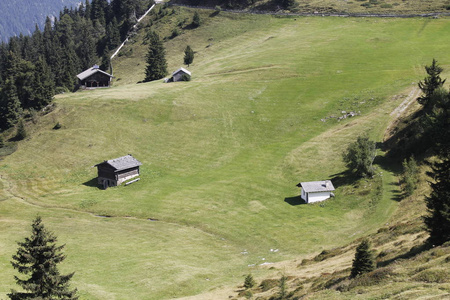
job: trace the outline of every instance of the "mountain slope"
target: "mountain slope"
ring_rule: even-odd
[[[170,3],[177,4],[207,6],[213,8],[218,5],[223,9],[244,9],[270,11],[279,12],[288,11],[296,13],[347,13],[370,14],[412,14],[443,13],[450,12],[450,3],[446,0],[430,0],[426,1],[406,0],[362,0],[352,1],[330,0],[295,0],[295,4],[288,8],[283,8],[283,1],[257,0],[248,1],[244,0],[171,0]]]
[[[42,29],[46,16],[55,16],[59,17],[59,12],[65,7],[70,7],[79,3],[79,0],[42,0],[38,1],[18,0],[12,1],[0,1],[0,40],[1,40],[6,42],[11,36],[18,35],[21,33],[25,35],[31,34],[34,30],[36,24]]]
[[[435,56],[443,66],[449,66],[448,19],[400,19],[286,18],[258,15],[237,15],[224,12],[200,11],[204,23],[197,29],[188,29],[193,10],[169,8],[162,18],[143,25],[125,48],[122,55],[113,61],[116,79],[113,88],[57,96],[55,109],[28,127],[30,137],[19,144],[17,151],[0,162],[1,178],[0,235],[2,239],[0,265],[1,297],[14,287],[14,273],[8,261],[16,249],[15,241],[26,235],[30,219],[38,213],[66,246],[67,256],[63,271],[76,271],[73,282],[85,299],[166,299],[198,294],[223,285],[238,285],[243,274],[254,271],[259,278],[273,271],[255,266],[292,259],[350,243],[357,238],[376,231],[387,221],[398,205],[395,196],[398,191],[394,172],[380,163],[378,177],[369,181],[343,177],[344,166],[339,154],[358,134],[368,131],[372,138],[381,141],[393,111],[408,93],[412,83],[422,76],[424,64]],[[182,65],[183,50],[189,43],[197,53],[191,68],[193,81],[168,84],[158,81],[140,84],[145,66],[145,34],[151,28],[168,38],[177,24],[182,24],[182,34],[165,42],[170,71]],[[94,164],[130,153],[142,162],[142,180],[129,186],[102,190],[97,188]],[[334,177],[338,188],[335,199],[316,205],[300,205],[296,184],[300,181],[318,180]],[[329,116],[341,116],[343,110],[362,112],[356,118],[339,121]],[[63,126],[60,130],[52,130],[57,121]]]

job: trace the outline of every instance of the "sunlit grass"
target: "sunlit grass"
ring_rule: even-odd
[[[408,19],[277,18],[268,16],[233,15],[221,12],[217,17],[208,17],[209,11],[202,11],[205,24],[166,43],[170,71],[181,66],[183,48],[189,43],[197,53],[192,67],[193,79],[190,83],[165,84],[160,81],[135,85],[142,78],[146,45],[133,44],[133,56],[119,58],[115,65],[116,84],[113,88],[58,96],[56,110],[41,119],[26,141],[20,143],[17,151],[0,162],[4,200],[0,205],[0,235],[5,242],[2,246],[0,297],[13,287],[13,271],[8,262],[16,247],[14,242],[26,236],[30,220],[38,213],[66,246],[68,256],[63,269],[77,272],[73,282],[85,299],[162,299],[198,293],[220,285],[239,282],[250,266],[286,259],[342,244],[374,230],[388,218],[397,205],[391,198],[393,175],[386,171],[374,180],[356,182],[339,188],[335,199],[316,205],[291,205],[285,200],[299,195],[298,182],[327,179],[345,170],[339,153],[361,133],[368,131],[372,138],[380,142],[391,112],[402,100],[390,100],[392,95],[405,92],[423,77],[423,67],[435,56],[444,68],[449,65],[448,20]],[[129,186],[101,190],[91,184],[96,175],[95,163],[129,153],[142,162],[142,180]],[[358,117],[340,122],[322,119],[356,109],[362,114]],[[384,189],[377,203],[373,206],[373,186]],[[187,18],[191,12],[183,10],[174,17]],[[60,130],[51,130],[57,121],[63,126]]]

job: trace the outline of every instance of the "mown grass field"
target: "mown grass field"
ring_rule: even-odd
[[[396,19],[280,18],[268,16],[233,15],[222,12],[213,18],[207,10],[201,12],[204,22],[198,29],[185,31],[179,36],[166,42],[168,64],[171,71],[181,66],[183,50],[188,42],[197,53],[192,66],[193,80],[187,83],[164,84],[160,81],[136,85],[143,77],[146,45],[142,45],[145,27],[125,49],[134,49],[114,62],[116,80],[114,88],[57,96],[55,111],[43,117],[35,127],[29,128],[30,138],[19,144],[17,151],[0,162],[1,181],[0,208],[0,299],[14,286],[14,271],[8,262],[17,248],[16,242],[28,235],[32,219],[37,213],[66,246],[67,259],[62,266],[62,271],[76,271],[72,282],[83,299],[165,299],[197,294],[223,285],[241,282],[245,273],[271,272],[253,266],[284,260],[341,245],[376,229],[387,220],[398,204],[394,199],[396,178],[390,171],[382,169],[375,179],[358,181],[344,180],[336,192],[336,198],[319,205],[294,205],[300,192],[296,185],[300,181],[328,179],[345,170],[341,157],[342,150],[362,132],[368,132],[372,138],[381,141],[392,111],[404,98],[393,95],[406,95],[424,75],[423,67],[435,57],[446,70],[450,66],[448,36],[450,29],[449,19]],[[100,190],[95,186],[96,162],[132,153],[143,163],[141,181],[129,186]],[[172,24],[191,17],[192,11],[180,10],[161,20],[157,28],[163,37],[170,34]],[[342,110],[362,112],[359,117],[341,122],[320,120],[330,116],[339,116]],[[51,130],[56,122],[61,122],[62,130]]]

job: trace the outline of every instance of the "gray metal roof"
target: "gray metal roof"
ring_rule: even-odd
[[[78,79],[83,80],[92,75],[98,72],[100,72],[108,76],[113,77],[113,76],[99,69],[97,65],[94,65],[94,66],[78,74],[77,77]]]
[[[172,77],[173,76],[179,72],[181,71],[189,75],[190,76],[191,76],[191,72],[186,69],[182,67],[180,68],[174,72],[172,73]]]
[[[335,189],[331,181],[330,180],[326,180],[324,181],[302,182],[298,185],[303,188],[305,192],[323,192],[334,191]]]
[[[136,159],[130,154],[128,155],[117,158],[105,161],[102,163],[95,165],[97,166],[103,164],[107,164],[113,167],[114,168],[118,171],[133,168],[141,165],[143,164]]]

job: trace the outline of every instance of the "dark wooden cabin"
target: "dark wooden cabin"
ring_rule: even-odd
[[[98,184],[102,185],[105,189],[112,186],[117,186],[125,181],[135,177],[140,176],[139,167],[143,164],[129,154],[121,157],[105,161],[94,166],[98,167]]]
[[[99,69],[99,65],[94,65],[93,67],[88,69],[77,75],[77,77],[79,80],[79,86],[83,89],[88,89],[103,88],[110,87],[111,81],[113,76]]]

